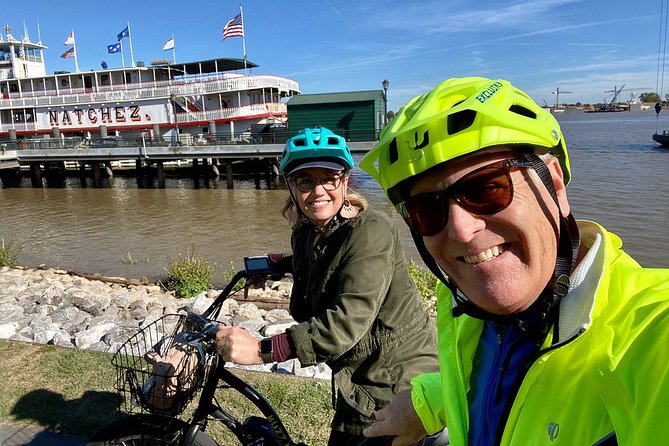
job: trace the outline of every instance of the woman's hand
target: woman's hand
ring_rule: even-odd
[[[264,364],[260,354],[260,342],[245,330],[238,327],[227,327],[220,324],[216,337],[218,350],[225,361],[243,365]]]

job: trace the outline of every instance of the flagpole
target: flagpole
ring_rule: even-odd
[[[246,73],[247,74],[248,74],[247,63],[247,59],[245,42],[244,21],[242,6],[241,0],[240,2],[240,14],[242,26],[242,33],[243,53],[244,65]]]
[[[173,59],[173,63],[176,64],[175,46],[174,37],[172,33],[171,38],[173,40],[172,47]]]
[[[119,40],[118,42],[120,46],[121,51],[122,63],[123,68],[125,68],[124,56],[123,53],[122,40]]]
[[[40,29],[39,20],[37,20],[37,24],[38,40],[38,44],[42,45],[41,37],[41,33]],[[44,61],[44,59],[43,48],[40,48],[40,60]]]
[[[134,58],[132,44],[131,34],[129,22],[127,22],[128,35],[130,47],[130,51],[131,57],[132,67],[135,67],[135,63]]]
[[[76,46],[76,40],[73,29],[72,29],[71,33],[73,37],[73,45],[75,64],[75,69],[78,74],[80,72],[78,64],[78,60]]]

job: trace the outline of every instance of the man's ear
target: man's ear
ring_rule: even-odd
[[[558,158],[551,156],[546,160],[546,164],[550,172],[562,215],[567,216],[571,213],[570,206],[567,196],[563,172],[560,164]]]

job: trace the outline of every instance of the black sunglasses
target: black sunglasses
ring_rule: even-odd
[[[410,197],[398,205],[398,210],[412,231],[421,236],[431,236],[440,232],[448,224],[448,215],[449,199],[451,198],[467,211],[476,215],[491,215],[501,211],[510,205],[513,199],[513,185],[510,173],[512,169],[531,167],[531,162],[515,159],[505,159],[482,167],[472,171],[461,178],[444,190],[420,194]]]

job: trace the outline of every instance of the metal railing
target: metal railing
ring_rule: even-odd
[[[274,88],[285,92],[299,91],[298,83],[290,79],[269,75],[253,75],[237,77],[225,77],[221,75],[209,77],[192,77],[171,81],[146,82],[109,86],[64,88],[57,91],[53,90],[30,91],[21,93],[9,93],[7,98],[0,97],[0,109],[60,105],[92,102],[97,103],[116,101],[127,101],[151,98],[169,98],[170,94],[183,95],[209,94],[217,92],[232,92],[265,88]]]
[[[29,139],[9,140],[0,140],[0,147],[7,151],[14,150],[30,150],[87,149],[91,150],[109,148],[139,147],[202,146],[233,145],[271,144],[284,144],[288,138],[294,136],[296,132],[280,130],[275,131],[255,133],[251,132],[235,133],[219,133],[192,135],[188,134],[180,134],[178,138],[169,135],[161,138],[124,138],[120,136],[112,136],[94,139],[86,139],[79,137]],[[347,141],[373,141],[378,139],[380,130],[373,130],[350,131],[346,132]]]

